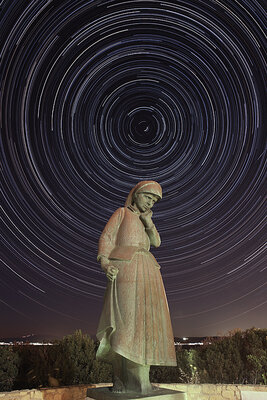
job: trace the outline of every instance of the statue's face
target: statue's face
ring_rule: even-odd
[[[137,194],[136,194],[134,198],[134,206],[135,204],[140,212],[144,212],[152,208],[155,203],[158,199],[159,198],[155,195],[150,193],[142,192]]]

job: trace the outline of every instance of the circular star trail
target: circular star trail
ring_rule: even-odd
[[[106,280],[96,260],[98,238],[107,220],[118,207],[122,206],[130,190],[139,180],[154,179],[163,186],[163,200],[155,206],[154,219],[162,238],[162,245],[154,253],[160,264],[170,306],[175,336],[210,335],[236,328],[266,327],[266,259],[264,255],[264,206],[266,167],[264,105],[265,107],[264,12],[261,3],[253,0],[116,1],[52,0],[13,1],[4,1],[1,24],[2,94],[1,148],[3,193],[3,245],[0,286],[1,336],[18,333],[41,332],[61,335],[79,328],[91,333],[95,332],[100,313]]]

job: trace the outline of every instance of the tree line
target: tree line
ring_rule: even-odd
[[[26,345],[0,346],[0,391],[5,391],[21,389],[96,383],[112,381],[112,370],[111,365],[96,360],[96,352],[98,345],[91,337],[78,330],[74,334],[66,336],[61,340],[56,341],[50,346],[44,345],[38,346]],[[203,346],[190,350],[182,349],[182,346],[176,346],[177,367],[165,367],[151,366],[151,382],[180,383],[191,383],[262,384],[267,385],[267,329],[260,329],[252,328],[243,332],[238,330],[234,332],[230,332],[227,336],[214,339],[207,339]]]

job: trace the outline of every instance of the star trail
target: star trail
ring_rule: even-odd
[[[264,205],[266,192],[266,66],[264,57],[266,46],[264,31],[266,18],[262,3],[252,0],[173,0],[167,1],[115,0],[39,0],[21,1],[3,0],[1,16],[1,88],[2,236],[0,294],[0,337],[32,333],[42,333],[61,336],[79,329],[95,335],[107,279],[96,261],[98,240],[106,222],[117,208],[123,205],[130,190],[139,180],[155,180],[163,187],[163,198],[154,208],[153,218],[162,239],[162,245],[153,252],[160,265],[169,303],[175,336],[200,336],[221,334],[235,328],[267,327],[266,215]]]

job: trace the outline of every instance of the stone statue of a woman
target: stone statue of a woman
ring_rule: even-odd
[[[124,207],[117,209],[108,222],[99,240],[98,260],[108,279],[103,308],[97,334],[100,343],[97,353],[97,358],[113,364],[113,392],[136,392],[147,394],[153,390],[149,380],[149,370],[151,365],[163,365],[176,366],[176,361],[173,334],[167,301],[159,265],[150,251],[150,246],[159,247],[161,242],[159,234],[152,220],[152,213],[151,209],[156,202],[162,198],[162,188],[156,181],[141,181],[130,192]]]

